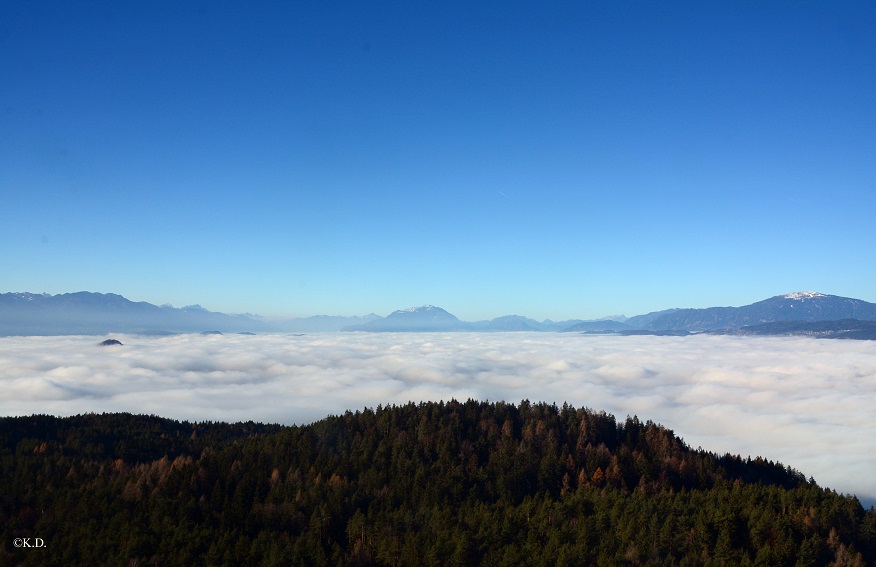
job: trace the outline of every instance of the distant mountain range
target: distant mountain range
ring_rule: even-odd
[[[158,306],[145,302],[133,302],[119,295],[88,292],[58,294],[8,293],[0,294],[0,336],[19,335],[54,335],[124,333],[147,334],[166,334],[217,331],[227,333],[254,333],[337,331],[346,326],[364,323],[381,317],[373,314],[362,317],[343,317],[321,316],[295,319],[273,320],[251,315],[232,315],[209,311],[198,305],[175,308],[169,305]]]
[[[342,328],[343,331],[390,332],[458,331],[506,332],[513,331],[561,331],[570,326],[581,322],[577,320],[557,322],[548,320],[541,322],[518,315],[508,315],[489,320],[473,322],[465,322],[441,308],[430,305],[395,311],[385,318],[371,321],[364,324],[353,325]]]
[[[457,330],[466,330],[466,324],[453,315],[441,308],[430,305],[396,311],[382,319],[378,319],[359,325],[346,326],[341,330],[348,331],[397,332],[459,331]]]
[[[743,307],[714,307],[703,309],[677,309],[631,318],[627,323],[644,329],[659,330],[686,330],[692,332],[723,329],[736,329],[741,327],[781,321],[796,321],[807,322],[848,319],[876,320],[876,304],[860,300],[812,292],[796,292],[785,295],[772,297]]]
[[[326,316],[278,320],[267,319],[253,315],[231,315],[209,311],[197,305],[178,308],[131,301],[119,295],[85,292],[56,295],[23,293],[0,293],[0,335],[45,335],[127,333],[160,334],[214,331],[229,333],[255,333],[340,331],[384,332],[468,331],[493,332],[522,331],[675,335],[694,333],[757,335],[801,335],[834,338],[876,339],[876,303],[813,292],[797,292],[773,297],[742,307],[714,307],[702,309],[670,309],[627,318],[620,316],[598,320],[537,321],[520,315],[507,315],[490,320],[465,322],[440,307],[429,305],[396,311],[385,317],[372,314],[356,317]]]

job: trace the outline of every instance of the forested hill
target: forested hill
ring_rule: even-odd
[[[876,510],[865,511],[857,499],[820,487],[791,468],[762,459],[751,460],[690,449],[668,429],[632,417],[620,422],[609,414],[565,406],[452,401],[385,407],[331,417],[308,426],[288,427],[254,424],[192,423],[124,414],[65,417],[36,416],[0,419],[0,564],[21,565],[629,565],[872,565],[876,559]],[[41,538],[44,548],[15,548],[15,538]]]

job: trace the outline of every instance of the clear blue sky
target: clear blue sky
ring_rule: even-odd
[[[679,307],[746,304],[772,295],[806,289],[876,301],[876,8],[873,2],[307,2],[7,2],[0,4],[0,290],[60,293],[84,290],[119,293],[131,299],[268,315],[365,314],[432,302],[467,320],[517,313],[537,318],[580,318]]]

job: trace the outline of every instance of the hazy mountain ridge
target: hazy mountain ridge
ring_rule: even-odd
[[[55,335],[123,333],[161,334],[218,331],[229,333],[244,332],[294,332],[337,331],[345,326],[369,321],[379,317],[373,314],[362,317],[340,317],[320,316],[298,319],[270,320],[252,315],[232,315],[210,311],[198,305],[176,308],[170,305],[157,306],[147,302],[135,302],[115,293],[82,292],[62,294],[0,293],[0,336],[19,335]]]
[[[88,292],[79,292],[56,295],[21,293],[0,294],[0,335],[30,335],[97,334],[113,332],[197,332],[212,329],[228,332],[247,331],[265,331],[268,327],[248,316],[229,315],[212,312],[193,306],[178,309],[168,306],[158,306],[145,302],[133,302],[119,295]]]
[[[145,302],[135,302],[113,293],[78,292],[58,295],[23,293],[0,293],[0,335],[37,335],[102,334],[114,332],[155,334],[218,331],[230,333],[243,332],[324,332],[347,331],[380,332],[434,332],[457,331],[493,332],[530,331],[638,334],[642,332],[679,334],[705,332],[729,332],[771,323],[786,322],[785,326],[767,326],[733,334],[799,334],[837,338],[872,338],[868,325],[858,325],[854,329],[813,330],[802,324],[820,321],[876,321],[876,305],[862,300],[812,292],[796,292],[773,297],[742,307],[715,307],[699,309],[669,309],[617,320],[618,316],[596,320],[539,321],[520,315],[507,315],[489,320],[466,322],[438,306],[426,305],[396,311],[384,318],[374,314],[350,317],[321,315],[294,319],[270,319],[248,314],[232,315],[210,311],[198,305],[175,308],[169,305],[158,306]]]
[[[348,326],[363,324],[383,318],[373,313],[363,316],[341,316],[319,315],[302,318],[298,318],[276,321],[273,323],[284,331],[299,332],[334,332]]]
[[[560,330],[562,332],[575,332],[598,333],[609,333],[637,329],[627,323],[611,320],[599,320],[597,321],[583,321]]]
[[[377,319],[363,324],[344,327],[342,331],[398,332],[409,332],[467,330],[469,326],[450,313],[441,308],[430,305],[425,305],[420,307],[398,310],[382,319]]]
[[[478,321],[471,324],[474,329],[484,331],[498,331],[502,332],[511,331],[540,331],[544,330],[544,326],[537,321],[520,315],[508,315],[495,318],[491,320]]]
[[[632,328],[635,329],[639,329],[644,328],[649,325],[654,321],[664,316],[680,310],[677,308],[672,308],[670,309],[657,311],[631,317],[624,322]]]
[[[876,304],[856,299],[811,292],[797,292],[766,299],[749,305],[738,307],[715,307],[703,309],[679,309],[670,311],[642,325],[642,328],[652,330],[684,330],[693,332],[726,329],[737,329],[742,327],[782,321],[800,321],[805,322],[845,320],[843,319],[876,320]]]
[[[584,321],[579,319],[565,320],[557,322],[550,320],[538,321],[524,316],[516,315],[506,315],[489,320],[477,321],[471,324],[472,330],[497,332],[520,331],[557,332]]]

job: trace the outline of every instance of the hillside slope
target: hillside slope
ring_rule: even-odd
[[[759,564],[781,565],[870,564],[876,559],[876,510],[865,511],[857,500],[820,487],[797,471],[760,458],[754,460],[690,449],[668,429],[632,417],[620,422],[609,414],[565,406],[451,401],[351,412],[302,427],[178,422],[149,416],[87,415],[63,419],[41,416],[0,419],[0,524],[3,530],[0,560],[3,564],[318,565],[418,565]],[[19,537],[43,538],[46,549],[16,549],[10,542]]]

